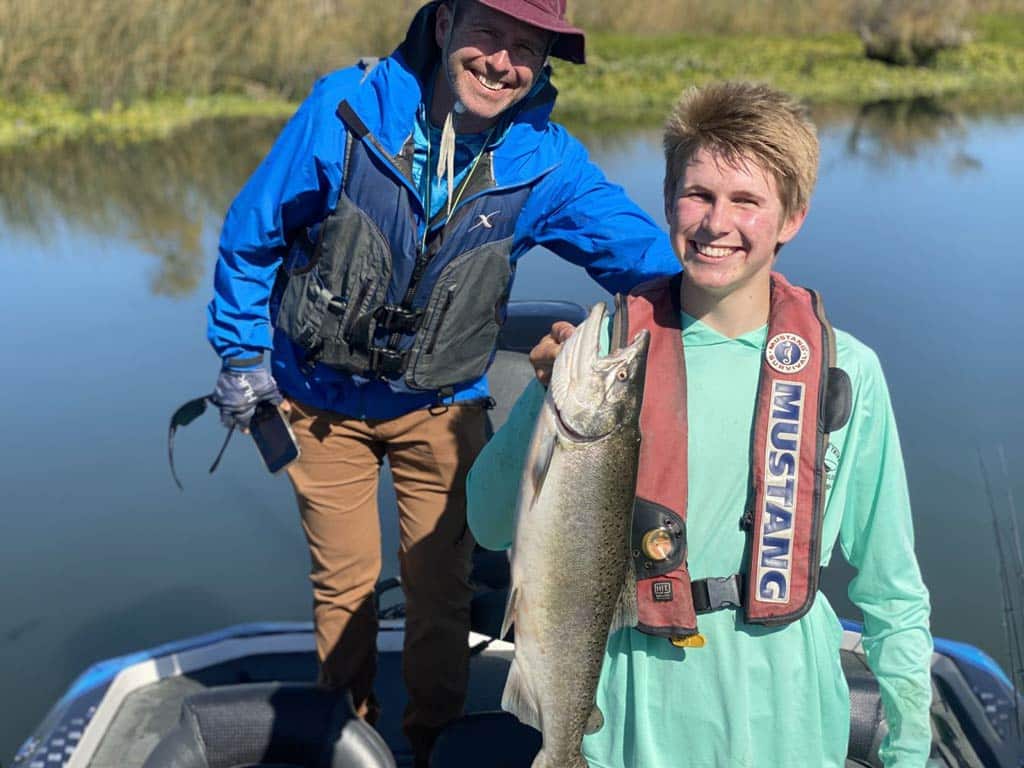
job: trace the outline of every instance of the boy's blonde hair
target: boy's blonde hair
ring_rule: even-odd
[[[785,219],[807,208],[816,180],[819,157],[819,145],[815,128],[803,106],[788,94],[763,85],[745,82],[727,81],[688,89],[674,107],[666,124],[663,140],[666,164],[664,188],[666,211],[670,209],[687,164],[700,149],[706,149],[727,162],[753,161],[774,177]]]

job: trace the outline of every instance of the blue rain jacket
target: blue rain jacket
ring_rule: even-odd
[[[303,352],[282,332],[273,330],[272,292],[278,271],[293,235],[321,222],[339,204],[346,147],[346,127],[335,111],[345,99],[385,151],[396,157],[414,131],[418,115],[422,117],[424,94],[441,55],[433,36],[435,3],[419,11],[402,46],[371,70],[356,65],[321,78],[230,207],[222,231],[215,274],[215,295],[208,307],[208,339],[221,358],[249,357],[272,348],[272,371],[283,393],[313,406],[358,418],[391,418],[437,403],[436,392],[395,392],[387,381],[370,380],[324,365],[302,370]],[[666,236],[649,217],[591,163],[582,144],[549,118],[556,92],[550,85],[515,108],[489,149],[496,191],[525,186],[530,190],[514,228],[511,267],[533,246],[542,246],[585,269],[606,291],[622,292],[647,279],[680,271]],[[390,194],[413,197],[419,233],[426,225],[418,192],[400,170],[382,159]],[[454,402],[482,398],[489,394],[484,377],[455,386]],[[394,253],[397,274],[413,260],[416,253]]]

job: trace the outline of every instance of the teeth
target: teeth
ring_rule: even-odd
[[[477,76],[478,81],[488,89],[494,91],[502,89],[503,85],[500,81],[492,81],[485,77],[486,76],[478,75]]]
[[[696,250],[702,255],[714,258],[724,258],[732,254],[735,248],[729,247],[717,247],[706,244],[695,243]]]

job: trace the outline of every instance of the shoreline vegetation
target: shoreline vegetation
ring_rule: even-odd
[[[346,65],[368,51],[391,51],[421,0],[394,0],[387,14],[376,13],[372,0],[243,0],[89,0],[72,10],[61,0],[0,0],[0,149],[88,139],[113,144],[163,138],[205,119],[251,117],[285,120],[319,74]],[[967,111],[1024,109],[1024,0],[927,0],[900,0],[909,6],[926,2],[944,24],[956,15],[965,43],[935,51],[927,66],[898,66],[866,57],[863,36],[852,31],[872,0],[725,0],[711,5],[692,0],[654,0],[626,10],[598,0],[576,0],[574,20],[588,30],[588,64],[582,68],[554,60],[554,81],[561,93],[555,117],[573,127],[599,131],[618,126],[657,126],[675,97],[687,86],[725,77],[761,80],[797,94],[816,108],[922,98],[949,102]]]

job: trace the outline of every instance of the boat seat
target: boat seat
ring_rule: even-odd
[[[527,354],[540,339],[549,332],[552,324],[557,321],[565,321],[575,325],[582,323],[587,317],[587,309],[575,302],[558,300],[517,300],[508,302],[507,317],[500,330],[497,345],[499,349]]]
[[[530,768],[536,755],[541,748],[542,740],[540,732],[531,727],[521,724],[513,715],[503,712],[482,712],[467,715],[448,725],[442,732],[436,741],[429,760],[429,768],[481,768],[481,755],[487,755],[486,768]]]
[[[851,722],[847,766],[863,766],[867,768],[882,768],[882,762],[877,754],[882,741],[888,732],[888,727],[885,720],[880,690],[876,677],[867,665],[863,656],[844,650],[839,654],[849,690]]]
[[[178,725],[157,746],[144,764],[144,768],[238,768],[249,766],[300,768],[397,768],[394,758],[380,735],[354,713],[349,693],[329,691],[310,683],[255,683],[215,688],[190,696],[183,702]]]

